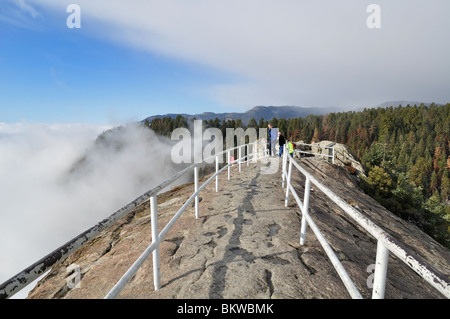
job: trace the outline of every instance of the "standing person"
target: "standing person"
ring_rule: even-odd
[[[278,132],[278,136],[279,152],[279,157],[281,157],[283,153],[283,149],[286,142],[285,138],[284,137],[281,132]]]
[[[271,144],[272,140],[272,126],[269,122],[268,127],[268,136],[269,152],[269,156],[272,156],[272,142]]]
[[[275,148],[277,143],[277,139],[278,135],[277,136],[278,129],[276,128],[272,128],[272,132],[271,137],[272,137],[271,146],[272,147],[271,154],[272,152],[273,156],[276,156],[276,148]]]
[[[294,145],[292,141],[292,136],[288,142],[288,151],[291,157],[293,157],[294,149]]]

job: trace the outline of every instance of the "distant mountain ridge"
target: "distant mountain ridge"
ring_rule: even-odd
[[[385,108],[393,106],[394,107],[401,105],[404,107],[408,105],[412,106],[416,105],[419,106],[422,104],[426,105],[424,106],[429,106],[434,103],[437,106],[441,106],[446,104],[443,104],[432,102],[431,103],[421,102],[408,101],[404,100],[400,100],[398,101],[390,101],[382,103],[376,106],[375,108]]]
[[[262,118],[268,121],[275,117],[276,118],[282,118],[286,119],[304,117],[311,115],[324,115],[330,113],[353,111],[357,112],[362,111],[364,107],[355,109],[340,107],[310,107],[288,106],[256,106],[245,112],[231,112],[223,113],[205,112],[196,114],[178,113],[172,113],[161,115],[156,115],[145,118],[142,122],[147,121],[151,122],[153,119],[166,117],[175,118],[180,115],[188,119],[194,118],[200,120],[213,120],[217,117],[220,121],[225,120],[236,120],[240,119],[245,126],[253,118],[257,121]],[[411,105],[410,106],[423,104],[429,106],[431,103],[406,101],[405,99],[401,101],[388,101],[369,108],[386,108],[392,106],[396,107],[400,105],[404,106]],[[435,103],[435,105],[440,106],[445,104]]]
[[[213,120],[217,117],[220,121],[229,119],[235,120],[240,119],[245,125],[253,118],[258,121],[261,117],[265,120],[269,120],[275,117],[278,118],[287,118],[285,119],[303,117],[311,114],[316,115],[323,115],[328,113],[341,111],[343,110],[335,107],[325,107],[321,108],[311,107],[285,106],[256,106],[245,112],[236,112],[222,113],[206,112],[198,114],[185,114],[187,113],[178,114],[172,113],[163,115],[156,115],[148,117],[142,121],[148,120],[150,123],[153,119],[167,117],[176,118],[177,115],[180,115],[188,119],[195,118],[199,120]]]

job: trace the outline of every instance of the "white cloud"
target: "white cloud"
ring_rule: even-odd
[[[20,8],[26,12],[34,18],[35,18],[41,15],[35,8],[26,2],[26,0],[13,0],[13,2],[17,4]]]
[[[426,1],[422,0],[377,1],[381,8],[382,29],[367,29],[366,20],[369,15],[366,10],[371,1],[349,0],[344,2],[328,1],[267,0],[229,1],[174,0],[156,1],[132,0],[127,1],[79,0],[83,20],[101,30],[100,36],[144,50],[207,66],[235,77],[235,82],[215,83],[205,89],[226,105],[246,105],[268,104],[262,97],[277,104],[287,101],[291,104],[325,106],[345,103],[380,102],[389,97],[420,99],[431,98],[438,100],[449,100],[450,66],[446,55],[450,48],[449,42],[444,40],[450,37],[450,23],[446,13],[450,11],[450,3],[445,0]],[[62,14],[69,1],[51,0],[36,0],[33,2],[57,9]]]
[[[375,30],[368,29],[366,25],[368,1],[270,1],[266,0],[242,1],[144,1],[140,0],[120,1],[99,1],[78,0],[84,22],[96,24],[102,32],[101,36],[141,49],[208,66],[233,76],[237,82],[217,83],[203,89],[213,97],[227,105],[288,104],[322,106],[346,103],[380,102],[391,97],[420,99],[433,97],[438,100],[449,100],[450,67],[446,53],[450,49],[448,41],[442,40],[450,37],[447,15],[450,5],[449,1],[377,1],[381,8],[382,28]],[[45,0],[35,1],[37,3],[62,10],[67,1]]]
[[[4,0],[0,7],[0,21],[3,21],[21,28],[32,29],[38,28],[37,21],[42,21],[43,15],[36,9],[32,6],[25,0]]]

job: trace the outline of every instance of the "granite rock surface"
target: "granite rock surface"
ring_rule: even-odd
[[[160,244],[161,290],[155,291],[153,285],[152,257],[151,255],[117,298],[236,298],[243,299],[260,298],[264,299],[275,298],[297,299],[306,298],[351,298],[312,231],[308,227],[305,246],[299,244],[301,212],[291,195],[288,207],[284,206],[285,190],[281,185],[281,168],[275,174],[263,174],[264,163],[242,165],[242,172],[234,165],[229,181],[225,170],[220,176],[220,191],[216,193],[214,181],[210,183],[200,195],[200,217],[196,220],[193,205],[188,208]],[[28,298],[103,298],[151,242],[151,233],[149,204],[145,203],[116,223],[52,269],[29,294]],[[319,159],[309,158],[299,161],[306,169],[345,200],[415,252],[448,278],[450,274],[450,252],[414,226],[393,215],[372,199],[361,192],[346,169]],[[376,240],[359,226],[319,190],[311,186],[310,213],[365,299],[371,297],[371,265],[375,264]],[[443,298],[441,294],[396,257],[390,254],[385,298]],[[193,182],[174,188],[158,196],[158,223],[160,232],[194,190]],[[299,197],[303,198],[305,181],[301,174],[295,173],[292,178]],[[79,268],[79,288],[69,284],[74,271],[68,271],[74,264]],[[200,182],[200,185],[209,177],[205,175]],[[271,161],[281,167],[276,158]]]

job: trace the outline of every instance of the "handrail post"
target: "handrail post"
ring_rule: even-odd
[[[259,153],[262,147],[261,146],[261,142],[259,139],[256,143],[255,148],[256,146],[255,153],[256,151],[255,156],[255,162],[257,163],[260,158],[261,158],[260,153]]]
[[[157,243],[155,249],[152,254],[153,254],[153,267],[154,287],[155,291],[160,290],[160,274],[159,270],[160,266],[159,255],[159,240],[158,229],[157,206],[157,197],[158,196],[154,195],[150,197],[151,217],[151,224],[152,242]]]
[[[219,169],[219,158],[220,157],[216,156],[216,175],[217,173],[216,178],[216,192],[219,192],[219,173],[218,175]]]
[[[238,155],[239,171],[240,173],[241,171],[241,166],[242,150],[242,146],[239,146]]]
[[[293,159],[291,158],[290,158],[288,175],[286,189],[285,203],[285,207],[289,207],[288,206],[289,193],[291,180],[292,170],[292,163]]]
[[[282,188],[286,187],[285,186],[285,163],[284,152],[283,153],[282,162]],[[283,145],[283,152],[284,151],[284,147]]]
[[[306,236],[306,229],[307,225],[306,214],[308,214],[309,207],[310,191],[310,179],[306,177],[305,189],[303,206],[302,211],[301,229],[300,236],[300,245],[304,245]]]
[[[228,180],[232,179],[231,178],[231,157],[230,150],[227,151],[227,155],[228,171]]]
[[[199,180],[198,173],[198,166],[195,166],[194,169],[194,176],[195,188],[195,192],[199,191],[198,190],[198,184]],[[197,193],[197,196],[195,198],[195,218],[198,219],[199,217],[199,196]]]
[[[283,145],[283,150],[282,167],[282,185],[283,189],[285,187],[286,173],[287,155],[286,157],[287,149],[285,145]]]
[[[255,142],[251,143],[251,156],[252,154],[251,161],[252,163],[256,163],[255,158],[255,153],[257,150],[255,146],[256,146],[256,140]],[[250,148],[250,143],[249,146]]]
[[[378,240],[377,245],[376,262],[375,267],[373,288],[372,295],[372,299],[384,299],[387,273],[388,260],[389,254],[389,250],[382,244],[380,240]]]
[[[250,144],[247,144],[246,147],[247,153],[246,151],[247,157],[246,156],[247,167],[249,166],[250,152]]]

